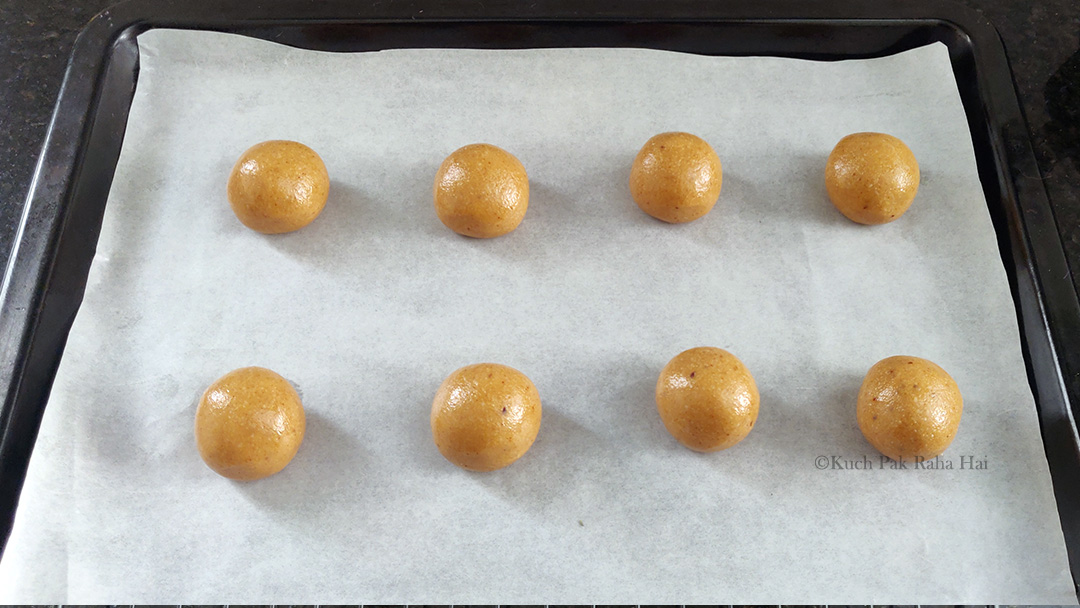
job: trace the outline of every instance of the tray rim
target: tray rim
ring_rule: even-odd
[[[265,38],[266,30],[309,26],[513,24],[618,26],[659,24],[854,27],[939,27],[952,31],[968,52],[950,47],[955,75],[961,62],[974,73],[977,107],[964,103],[975,147],[984,136],[994,166],[978,165],[985,192],[996,181],[1007,225],[995,225],[1017,312],[1023,353],[1036,405],[1076,591],[1080,573],[1080,435],[1075,422],[1080,404],[1080,350],[1067,347],[1080,344],[1080,306],[1042,180],[1000,35],[981,14],[955,4],[925,0],[893,0],[873,5],[855,0],[754,0],[720,4],[699,0],[671,0],[661,3],[631,0],[541,0],[523,5],[511,0],[489,0],[480,4],[463,0],[381,0],[360,4],[344,0],[276,0],[257,6],[208,0],[129,0],[108,9],[92,19],[76,40],[28,193],[0,289],[0,499],[0,557],[11,531],[18,499],[51,384],[84,289],[91,259],[60,264],[62,248],[77,238],[92,251],[100,229],[100,215],[79,202],[97,199],[103,212],[123,135],[94,129],[103,111],[123,109],[122,126],[137,82],[138,48],[134,38],[144,31],[160,28],[218,30]],[[98,158],[86,152],[94,144],[115,148],[115,155]],[[811,58],[835,59],[856,56],[847,52]],[[118,86],[123,96],[109,97]]]

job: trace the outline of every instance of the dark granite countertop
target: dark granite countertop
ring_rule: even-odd
[[[1080,5],[1076,0],[1036,0],[1030,3],[1013,0],[961,0],[963,4],[981,11],[1001,31],[1041,171],[1073,274],[1074,285],[1080,286],[1080,82]],[[33,172],[74,39],[85,23],[114,0],[79,0],[70,3],[53,0],[4,0],[0,5],[0,193],[0,261],[6,262]]]

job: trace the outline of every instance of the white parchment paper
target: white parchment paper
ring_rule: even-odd
[[[35,449],[11,541],[0,565],[0,600],[15,603],[487,603],[1070,603],[1076,601],[1020,347],[1015,315],[945,46],[932,46],[881,59],[827,63],[771,58],[720,58],[631,49],[491,51],[410,50],[328,55],[223,34],[155,31],[140,36],[142,70],[86,296],[70,337]],[[255,364],[273,368],[301,387],[309,428],[297,458],[280,475],[255,483],[232,483],[206,469],[195,450],[192,427],[196,399],[211,381],[233,368]],[[465,472],[444,461],[431,441],[428,417],[434,391],[449,371],[479,361],[505,362],[532,377],[544,401],[543,425],[532,451],[511,467],[488,475]],[[860,378],[875,361],[896,353],[929,357],[954,375],[966,400],[959,436],[935,469],[891,470],[861,436],[854,417]],[[655,377],[671,356],[698,344],[725,347],[745,361],[761,388],[761,415],[750,437],[731,450],[705,456],[682,448],[666,433],[654,409]],[[323,155],[333,182],[323,216],[298,233],[266,237],[242,227],[229,210],[224,187],[232,163],[247,146],[275,137],[302,141]],[[473,142],[491,142],[516,154],[530,173],[531,205],[519,230],[494,240],[467,240],[441,226],[430,202],[434,172],[447,153]],[[869,129],[902,137],[922,164],[922,186],[910,212],[892,225],[865,228],[834,211],[822,185],[825,158],[842,135]],[[707,217],[687,225],[665,225],[638,211],[627,191],[630,161],[649,136],[670,129],[695,132],[713,145],[725,166],[721,201]]]

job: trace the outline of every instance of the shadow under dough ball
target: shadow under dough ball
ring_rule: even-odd
[[[329,177],[324,163],[315,151],[299,142],[275,140],[256,144],[243,153],[232,169],[227,186],[227,196],[235,215],[247,227],[264,234],[275,234],[295,231],[311,223],[323,211],[329,192]]]
[[[198,450],[205,463],[218,474],[234,480],[256,480],[278,473],[293,459],[305,434],[305,416],[299,395],[288,381],[273,371],[259,367],[247,367],[232,371],[214,382],[202,396],[196,412],[195,433]]]
[[[845,137],[838,142],[828,157],[825,173],[825,183],[830,200],[843,215],[855,222],[870,225],[882,224],[894,221],[907,211],[915,197],[920,183],[920,173],[918,164],[913,153],[899,138],[881,133],[856,133]]]
[[[656,386],[656,403],[659,414],[669,433],[685,446],[696,451],[711,452],[730,448],[745,438],[753,428],[759,411],[759,393],[752,375],[740,360],[725,350],[712,347],[698,347],[680,353],[663,368]]]
[[[489,144],[471,144],[454,151],[443,161],[436,174],[434,185],[434,204],[437,215],[444,225],[461,235],[477,238],[492,238],[506,234],[517,228],[526,214],[529,198],[529,184],[525,168],[519,160],[507,151]]]
[[[434,441],[441,454],[455,465],[473,471],[493,471],[510,465],[527,452],[537,437],[541,422],[542,408],[537,389],[523,373],[505,365],[490,363],[468,365],[449,375],[439,388],[433,401],[430,420]]]
[[[669,132],[656,135],[648,140],[636,156],[631,169],[629,185],[632,198],[641,209],[653,217],[669,223],[683,223],[692,221],[706,215],[714,206],[718,199],[722,184],[722,168],[718,156],[709,144],[695,135],[681,132]]]
[[[928,360],[909,356],[893,356],[880,361],[870,368],[861,386],[857,403],[857,421],[860,429],[868,441],[884,455],[896,461],[933,458],[943,453],[952,442],[957,432],[963,409],[963,401],[957,384],[945,370]]]

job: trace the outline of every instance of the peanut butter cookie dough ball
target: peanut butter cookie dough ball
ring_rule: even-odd
[[[329,177],[323,161],[311,148],[294,141],[275,140],[259,143],[245,151],[233,167],[227,185],[228,200],[238,219],[246,226],[261,233],[274,234],[297,230],[311,223],[324,208],[329,193]]]
[[[692,134],[680,132],[670,132],[657,135],[648,140],[639,152],[633,163],[629,183],[632,197],[640,208],[653,217],[669,223],[686,223],[706,215],[716,203],[721,190],[722,170],[718,156],[707,142]]]
[[[222,476],[237,480],[256,480],[278,473],[292,460],[302,441],[305,430],[305,416],[300,397],[289,382],[271,370],[259,367],[247,367],[232,371],[214,382],[202,396],[196,412],[195,433],[199,453],[208,466]]]
[[[945,370],[928,360],[909,356],[893,356],[878,362],[867,373],[860,389],[857,404],[857,419],[859,427],[868,441],[885,456],[897,461],[933,458],[943,453],[956,436],[964,404],[957,384]]]
[[[491,363],[482,363],[463,367],[450,374],[439,388],[433,402],[430,420],[435,444],[446,459],[463,468],[474,471],[492,471],[508,466],[527,452],[537,436],[541,422],[542,409],[537,389],[524,374],[508,366]]]
[[[838,142],[829,156],[825,173],[825,181],[828,194],[835,207],[844,215],[857,223],[875,225],[894,221],[905,213],[916,196],[920,181],[919,166],[911,150],[897,137],[881,133],[856,133],[845,137]]]
[[[456,150],[445,159],[437,172],[434,184],[434,204],[437,215],[444,225],[462,235],[477,238],[492,238],[506,234],[516,229],[523,219],[527,210],[529,198],[529,184],[525,168],[519,160],[507,151],[489,144],[471,144]]]
[[[712,347],[698,347],[680,353],[663,368],[656,386],[656,401],[658,412],[669,433],[685,446],[696,451],[711,452],[730,448],[746,437],[754,426],[759,410],[759,394],[754,380],[749,371],[739,359],[725,350]]]

